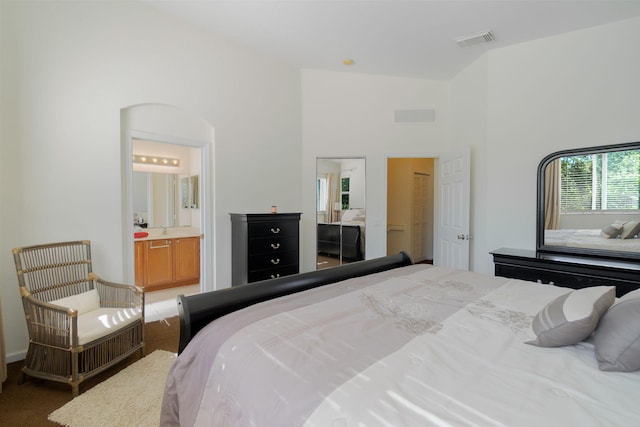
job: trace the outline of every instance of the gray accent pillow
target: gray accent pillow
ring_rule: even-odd
[[[626,295],[617,303],[608,310],[602,318],[594,336],[595,355],[600,369],[604,371],[611,371],[630,372],[640,370],[640,294],[636,293],[633,295]]]
[[[555,347],[573,345],[589,337],[596,328],[601,317],[611,307],[615,300],[615,286],[598,286],[576,290],[557,298],[545,306],[534,318],[532,325],[533,330],[538,338],[525,343],[543,347]]]
[[[626,222],[623,226],[623,229],[620,235],[622,239],[627,239],[634,238],[639,232],[640,234],[640,222],[638,221],[628,221],[630,222]]]
[[[623,229],[623,225],[613,224],[602,229],[600,233],[602,237],[607,238],[615,238],[617,237],[622,233]]]

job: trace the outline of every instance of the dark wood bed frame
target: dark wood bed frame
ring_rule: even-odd
[[[201,329],[214,320],[229,313],[263,301],[352,278],[384,271],[413,264],[411,258],[404,251],[394,255],[346,264],[341,266],[252,283],[190,296],[181,295],[177,296],[180,326],[179,354],[183,351],[189,342]]]
[[[345,225],[339,224],[317,223],[317,252],[335,256],[339,256],[354,261],[358,261],[363,259],[361,238],[362,239],[361,229],[359,225]]]

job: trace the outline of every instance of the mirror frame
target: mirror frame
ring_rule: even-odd
[[[545,170],[548,164],[558,158],[576,155],[596,154],[601,153],[617,151],[637,150],[640,149],[640,142],[631,142],[629,143],[623,143],[563,150],[552,153],[546,156],[539,164],[537,171],[537,177],[536,248],[538,252],[558,254],[567,254],[603,258],[610,258],[620,260],[640,260],[640,252],[632,252],[609,250],[590,248],[582,248],[554,245],[548,245],[544,244],[545,227]]]

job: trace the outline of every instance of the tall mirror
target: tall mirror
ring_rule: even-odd
[[[570,253],[623,259],[640,258],[640,156],[640,142],[561,151],[550,154],[540,164],[538,171],[538,199],[537,248],[542,251],[556,253]]]
[[[316,159],[316,200],[317,222],[317,269],[326,268],[365,259],[366,214],[365,199],[365,158],[335,158],[325,157]]]

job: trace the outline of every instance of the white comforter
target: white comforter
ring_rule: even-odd
[[[413,266],[319,288],[255,306],[200,331],[177,361],[169,377],[163,405],[163,425],[238,426],[439,426],[506,426],[510,427],[529,426],[636,426],[640,418],[640,373],[599,372],[591,343],[561,348],[540,348],[523,343],[532,338],[531,323],[533,316],[548,302],[570,289],[427,266]],[[246,313],[252,316],[251,322],[243,319]]]
[[[529,321],[552,297],[567,293],[566,289],[548,286],[540,293],[540,285],[513,280],[449,317],[436,335],[419,335],[399,350],[359,373],[328,396],[306,422],[305,426],[470,426],[540,427],[633,426],[640,425],[640,373],[599,372],[591,343],[585,342],[576,346],[560,348],[540,348],[523,343],[534,337]]]

